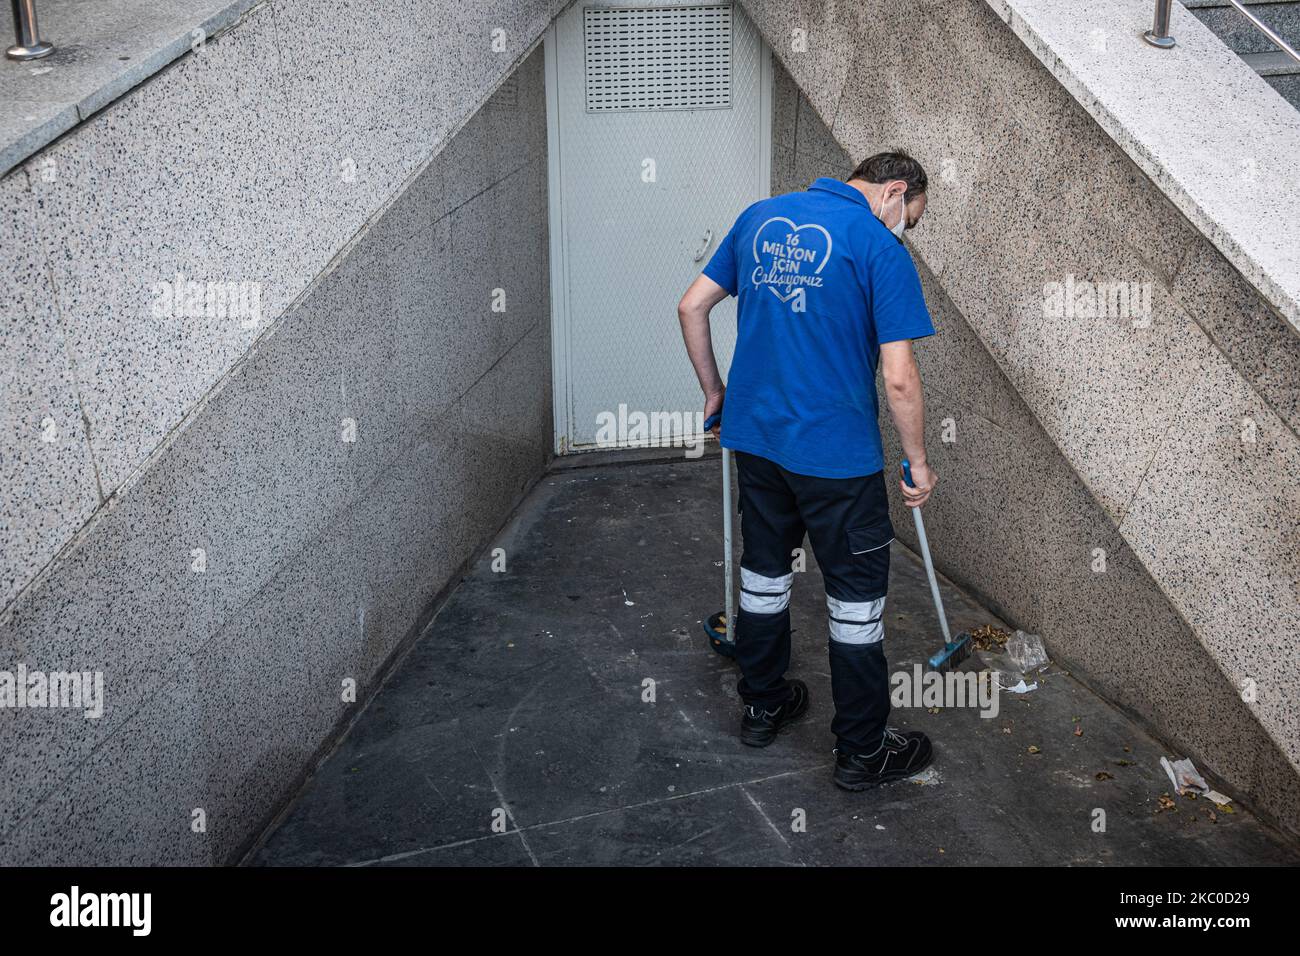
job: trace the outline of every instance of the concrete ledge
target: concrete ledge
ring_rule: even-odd
[[[19,63],[6,58],[0,61],[0,159],[1,176],[71,128],[191,50],[196,43],[228,27],[260,0],[122,0],[110,4],[85,0],[41,0],[37,10],[42,37],[55,45],[55,52],[41,60]]]
[[[1086,5],[1067,0],[986,0],[1029,49],[1184,214],[1298,331],[1300,327],[1300,164],[1300,114],[1189,11],[1175,3],[1171,29],[1179,44],[1171,50],[1159,50],[1141,41],[1141,33],[1151,26],[1153,6],[1148,0],[1094,0]]]

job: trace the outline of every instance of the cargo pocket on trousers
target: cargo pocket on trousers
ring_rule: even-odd
[[[893,526],[887,513],[875,522],[871,524],[849,529],[847,533],[849,549],[853,555],[860,555],[875,551],[888,546],[893,541],[895,536]]]

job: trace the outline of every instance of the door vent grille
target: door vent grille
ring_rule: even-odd
[[[591,6],[583,9],[586,111],[638,111],[725,108],[731,107],[733,10],[731,4],[651,7],[609,7]]]

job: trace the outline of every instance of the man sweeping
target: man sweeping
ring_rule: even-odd
[[[845,789],[862,790],[915,774],[929,763],[933,751],[926,735],[887,727],[890,704],[882,625],[893,531],[888,510],[875,378],[880,367],[890,410],[915,484],[899,483],[907,505],[926,503],[938,478],[927,463],[923,437],[924,402],[911,341],[934,333],[914,263],[902,242],[903,231],[915,226],[926,209],[927,176],[920,164],[906,153],[890,151],[865,159],[846,181],[819,177],[807,189],[755,202],[743,212],[677,307],[686,347],[705,396],[705,418],[722,412],[719,441],[736,455],[743,542],[740,607],[735,627],[735,655],[743,675],[737,687],[745,705],[740,740],[749,746],[767,746],[809,707],[809,691],[803,681],[786,679],[790,661],[792,557],[807,535],[823,575],[829,614],[829,653],[835,714],[831,728],[837,740],[834,782]],[[738,297],[738,338],[725,390],[712,349],[709,311],[730,294]]]

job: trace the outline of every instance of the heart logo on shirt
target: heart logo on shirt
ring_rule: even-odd
[[[798,225],[788,218],[779,216],[768,219],[756,231],[753,242],[753,254],[756,266],[750,278],[756,288],[765,285],[781,302],[788,302],[806,288],[816,288],[822,285],[821,271],[829,259],[832,246],[831,236],[823,226],[813,223]]]

